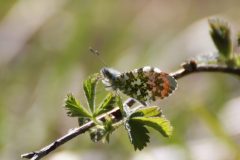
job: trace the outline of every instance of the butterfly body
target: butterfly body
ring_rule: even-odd
[[[173,77],[168,74],[163,72],[159,69],[154,67],[147,66],[137,69],[132,70],[134,71],[124,72],[122,73],[110,68],[102,68],[101,72],[103,76],[104,77],[103,82],[106,86],[106,87],[110,87],[114,90],[119,90],[123,93],[141,102],[147,102],[159,100],[169,96],[177,87],[177,83],[174,77]]]

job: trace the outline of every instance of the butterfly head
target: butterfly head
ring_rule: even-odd
[[[107,68],[105,67],[101,69],[101,73],[103,77],[103,80],[102,80],[106,87],[110,87],[115,90],[117,88],[113,87],[117,85],[114,84],[118,82],[117,81],[118,77],[122,74],[120,72],[111,68]]]

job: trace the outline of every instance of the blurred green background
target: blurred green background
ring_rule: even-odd
[[[77,120],[67,117],[63,104],[66,94],[70,92],[83,101],[82,81],[89,75],[98,71],[104,66],[100,60],[88,51],[90,46],[100,51],[103,59],[108,65],[121,71],[126,71],[147,65],[158,67],[163,71],[170,72],[177,70],[183,61],[199,54],[212,52],[216,51],[213,43],[210,38],[207,18],[214,16],[222,17],[230,23],[233,31],[238,31],[240,24],[240,0],[225,0],[196,1],[186,0],[182,1],[174,0],[170,1],[158,0],[119,1],[65,0],[0,0],[0,142],[0,159],[9,160],[20,159],[20,154],[38,149],[48,144],[57,138],[67,133],[69,129],[77,126]],[[233,160],[239,158],[240,150],[240,84],[239,78],[228,75],[200,73],[192,75],[179,80],[179,89],[170,97],[158,104],[163,107],[165,115],[171,120],[174,127],[174,134],[172,138],[166,139],[156,132],[151,132],[151,143],[142,152],[134,151],[123,128],[113,133],[110,140],[110,144],[95,144],[91,142],[88,135],[82,135],[72,140],[45,158],[51,160],[85,160],[96,159],[100,160],[111,159],[150,160],[157,159],[180,160]],[[99,96],[104,92],[99,91]]]

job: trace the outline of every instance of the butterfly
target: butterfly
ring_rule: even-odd
[[[122,73],[114,69],[110,68],[102,68],[101,71],[103,78],[102,82],[106,87],[116,91],[120,91],[125,94],[137,100],[141,103],[145,105],[150,102],[165,98],[172,94],[174,90],[176,90],[177,86],[177,82],[175,78],[172,76],[166,73],[155,67],[146,66],[141,68],[137,69],[132,70],[134,71],[124,72]]]

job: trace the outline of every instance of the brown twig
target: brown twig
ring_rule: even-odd
[[[49,153],[57,148],[68,141],[81,134],[86,132],[87,131],[92,127],[96,125],[95,124],[93,121],[89,121],[89,122],[77,128],[71,130],[70,132],[56,140],[54,142],[43,148],[38,151],[31,152],[27,153],[21,155],[21,158],[25,158],[33,160],[38,160],[45,156]],[[119,108],[117,107],[110,111],[98,117],[97,119],[103,121],[107,115],[113,115],[116,121],[120,121],[122,118],[121,112]],[[123,103],[129,106],[133,106],[135,102],[135,100],[131,98],[130,98]]]
[[[193,73],[206,72],[215,72],[231,74],[235,75],[240,76],[240,68],[236,68],[227,66],[213,65],[197,65],[197,63],[195,61],[191,60],[191,61],[183,63],[182,65],[182,69],[177,70],[176,72],[170,73],[175,79],[179,79],[183,77]]]
[[[28,153],[21,155],[22,158],[25,158],[33,160],[38,160],[45,156],[49,153],[68,141],[81,134],[87,131],[96,124],[92,121],[89,122],[79,127],[72,130],[68,133],[47,146],[38,151],[36,151]],[[196,62],[194,61],[190,61],[188,62],[187,62],[182,65],[182,69],[177,70],[176,72],[170,73],[170,75],[171,75],[177,79],[179,79],[183,77],[193,73],[204,72],[215,72],[226,73],[235,75],[240,76],[240,68],[234,68],[226,66],[210,65],[198,66]],[[104,120],[107,115],[112,115],[115,117],[116,121],[120,121],[122,118],[122,116],[119,108],[114,108],[114,109],[98,117],[99,120]],[[135,100],[130,98],[124,103],[128,105],[128,106],[132,106],[136,102]]]

